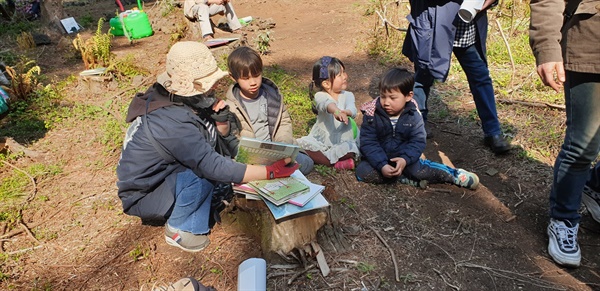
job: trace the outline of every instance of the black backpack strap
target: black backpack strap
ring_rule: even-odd
[[[582,0],[570,0],[569,2],[568,0],[563,14],[565,22],[571,18],[573,16]]]
[[[176,159],[170,154],[166,148],[155,139],[151,131],[149,126],[149,122],[147,117],[148,113],[149,103],[151,99],[151,96],[149,96],[146,102],[146,111],[142,118],[142,122],[144,129],[145,132],[148,138],[151,142],[156,150],[167,163],[172,163],[176,161]]]

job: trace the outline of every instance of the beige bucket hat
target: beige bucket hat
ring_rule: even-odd
[[[182,96],[192,96],[204,93],[210,89],[220,79],[228,75],[228,73],[218,68],[215,58],[206,45],[193,41],[186,41],[176,43],[172,46],[167,55],[166,62],[166,71],[157,77],[157,82],[167,89],[170,92]]]

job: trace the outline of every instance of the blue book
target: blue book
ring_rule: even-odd
[[[275,220],[278,220],[290,216],[313,210],[327,207],[330,205],[321,192],[317,194],[317,195],[302,207],[297,206],[289,203],[281,204],[283,205],[278,206],[272,203],[265,199],[263,199],[273,215]]]

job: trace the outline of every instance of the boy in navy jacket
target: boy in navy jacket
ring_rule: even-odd
[[[420,158],[426,146],[426,136],[423,118],[412,100],[413,95],[414,77],[408,70],[401,68],[393,68],[384,75],[379,85],[380,97],[362,105],[363,119],[360,134],[360,148],[363,160],[359,164],[356,170],[357,180],[372,183],[389,183],[394,182],[403,177],[416,182],[426,180],[429,184],[440,183],[450,183],[466,188],[473,189],[477,188],[479,181],[477,175],[462,169],[455,169],[448,166]]]

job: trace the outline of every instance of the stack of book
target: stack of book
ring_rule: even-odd
[[[298,169],[290,177],[270,180],[260,180],[251,182],[244,184],[234,184],[233,189],[236,194],[243,195],[246,199],[257,200],[263,200],[270,210],[276,220],[304,212],[329,206],[329,204],[322,194],[325,186],[310,182]]]
[[[235,193],[243,195],[248,199],[257,200],[264,200],[276,220],[286,217],[304,212],[329,206],[329,204],[322,194],[325,187],[311,182],[297,169],[290,177],[268,180],[260,180],[249,182],[245,184],[234,184],[233,187]],[[289,158],[294,161],[299,152],[300,148],[295,145],[259,140],[250,138],[242,137],[238,149],[236,161],[243,163],[250,164],[269,165],[280,159]]]

